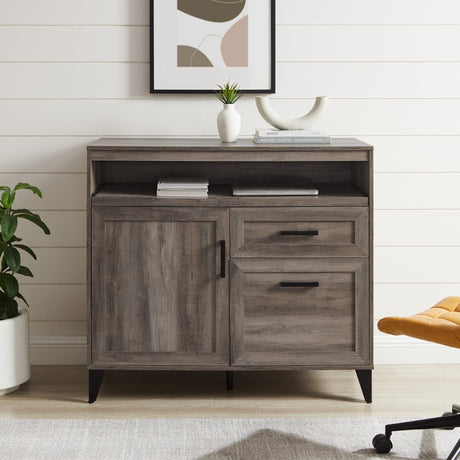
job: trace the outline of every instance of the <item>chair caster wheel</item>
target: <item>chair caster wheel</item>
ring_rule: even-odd
[[[442,417],[447,417],[455,415],[453,412],[444,412],[442,415]],[[440,429],[449,430],[453,430],[456,428],[454,427],[445,427]]]
[[[372,443],[375,449],[378,453],[387,453],[391,450],[393,446],[391,440],[384,434],[378,434],[373,438]]]

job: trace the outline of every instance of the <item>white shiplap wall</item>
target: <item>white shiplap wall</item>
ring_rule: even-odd
[[[375,146],[375,319],[390,314],[411,314],[447,295],[460,295],[460,101],[460,3],[456,0],[373,0],[321,0],[277,0],[277,92],[272,101],[277,110],[295,116],[304,113],[318,94],[330,96],[330,108],[319,125],[334,135],[359,137]],[[85,361],[85,144],[101,136],[216,136],[215,118],[220,106],[212,96],[149,96],[148,91],[148,0],[0,0],[0,184],[26,180],[43,188],[45,198],[41,201],[26,197],[21,204],[40,211],[53,232],[49,238],[25,229],[39,256],[39,264],[30,264],[37,276],[23,290],[32,301],[31,318],[33,361],[37,363],[76,363]],[[458,352],[402,338],[386,337],[376,332],[376,362],[459,362]],[[243,118],[242,135],[251,135],[256,127],[264,126],[251,97],[245,97],[238,105]]]

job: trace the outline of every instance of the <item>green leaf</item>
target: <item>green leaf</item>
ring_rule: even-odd
[[[36,255],[32,249],[25,245],[19,244],[18,244],[13,247],[15,247],[21,249],[29,254],[36,260],[37,260],[37,256]]]
[[[3,256],[1,263],[1,269],[0,271],[2,272],[6,270],[8,268],[7,265],[5,257]]]
[[[19,209],[11,210],[11,213],[14,214],[27,214],[36,215],[33,212],[28,209],[23,208]]]
[[[14,187],[14,191],[21,189],[25,189],[30,190],[35,194],[42,198],[42,194],[39,188],[31,185],[27,183],[19,183]]]
[[[1,197],[1,201],[4,207],[8,209],[10,209],[14,201],[16,193],[14,192],[16,191],[6,190],[2,193]]]
[[[19,271],[18,269],[17,273],[22,275],[24,276],[33,277],[33,275],[29,268],[28,268],[24,266],[20,266]]]
[[[17,228],[18,222],[17,217],[14,215],[6,215],[6,214],[2,216],[0,221],[1,225],[2,237],[3,241],[8,242],[12,239]]]
[[[5,250],[4,257],[9,268],[15,273],[19,270],[21,260],[19,251],[16,248],[12,246],[8,246]]]
[[[30,213],[32,214],[16,214],[17,218],[22,218],[30,221],[38,226],[43,230],[45,234],[50,234],[50,231],[46,224],[42,221],[40,217],[36,214]]]
[[[18,282],[14,276],[10,274],[6,273],[0,273],[0,286],[6,294],[8,297],[13,298],[17,295],[19,291],[19,287]]]
[[[29,305],[25,298],[22,296],[23,295],[19,293],[15,296],[19,298],[29,307]]]

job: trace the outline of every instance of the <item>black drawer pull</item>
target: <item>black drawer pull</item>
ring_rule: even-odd
[[[315,236],[319,235],[319,232],[316,230],[307,230],[305,231],[280,231],[280,236]]]
[[[226,247],[225,240],[221,240],[220,243],[221,255],[220,253],[221,259],[221,271],[220,276],[221,278],[225,278],[226,276],[226,252],[225,245]]]
[[[283,287],[319,287],[319,282],[280,282],[280,286]]]

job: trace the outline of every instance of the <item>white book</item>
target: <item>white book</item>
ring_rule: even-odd
[[[195,190],[157,190],[157,197],[174,197],[179,198],[177,197],[188,198],[206,198],[208,195],[207,191]]]
[[[194,178],[160,178],[157,185],[157,190],[183,190],[187,189],[194,190],[194,189],[201,190],[207,190],[209,183],[208,179],[204,178]]]
[[[266,137],[254,136],[254,142],[259,144],[266,143],[320,143],[324,144],[331,143],[331,139],[329,136],[313,137],[294,137],[290,138],[280,137]]]
[[[325,131],[315,129],[295,130],[289,130],[267,129],[256,129],[256,136],[263,137],[313,137],[317,136],[321,137],[326,135]]]
[[[233,195],[238,196],[314,196],[319,195],[319,191],[316,187],[312,186],[304,187],[288,187],[268,186],[264,187],[260,186],[233,186]]]

